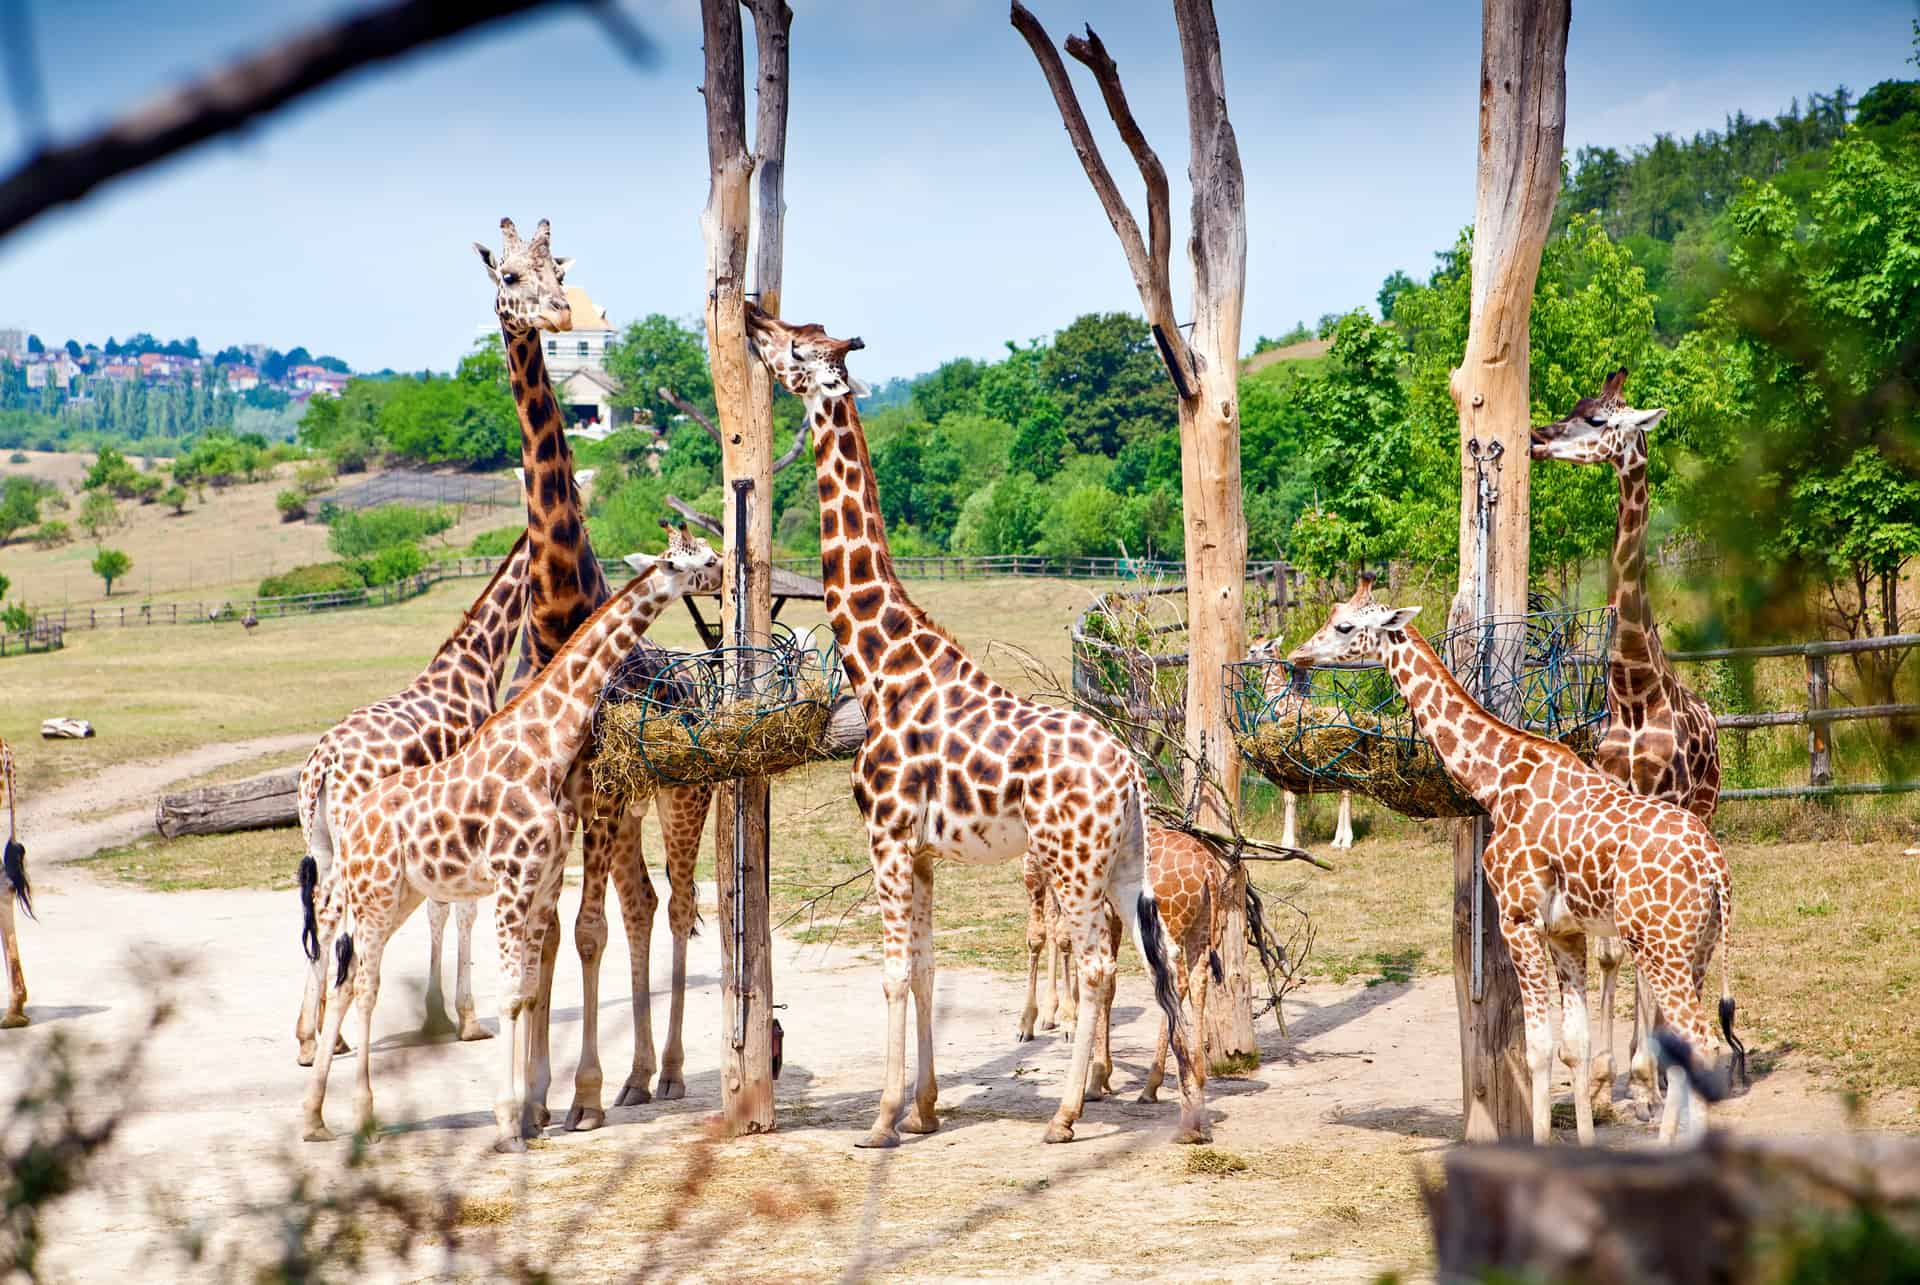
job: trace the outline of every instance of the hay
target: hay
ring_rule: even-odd
[[[828,756],[823,745],[832,710],[831,694],[824,683],[808,684],[798,698],[771,702],[753,698],[740,699],[715,708],[668,712],[644,701],[613,701],[602,708],[598,748],[591,765],[596,792],[632,800],[647,796],[659,785],[711,784],[738,778],[773,776]]]

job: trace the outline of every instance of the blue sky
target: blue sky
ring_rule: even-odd
[[[195,334],[212,346],[252,340],[337,353],[358,368],[448,368],[490,318],[490,288],[468,243],[493,238],[498,217],[554,220],[556,251],[579,259],[573,274],[620,323],[652,311],[692,317],[700,308],[703,255],[697,222],[707,186],[696,0],[621,0],[663,51],[651,70],[634,69],[586,16],[562,9],[347,82],[233,141],[202,148],[41,220],[0,243],[0,325],[26,324],[46,338]],[[1004,340],[1048,334],[1084,310],[1138,308],[1123,257],[1067,142],[1034,61],[997,0],[794,0],[785,312],[867,340],[861,373],[872,380],[922,371],[953,355],[993,356]],[[1382,277],[1397,267],[1421,276],[1472,214],[1479,5],[1452,2],[1217,0],[1231,110],[1247,171],[1250,253],[1245,339],[1371,300]],[[1575,0],[1569,55],[1568,144],[1634,145],[1659,132],[1715,128],[1734,109],[1769,115],[1809,92],[1905,75],[1914,0],[1856,0],[1820,6],[1769,0]],[[335,0],[28,0],[58,135],[82,130],[188,73],[344,7]],[[1118,61],[1134,105],[1174,179],[1176,291],[1184,277],[1185,129],[1176,34],[1164,0],[1028,0],[1057,41],[1090,18]],[[1084,76],[1076,81],[1122,186],[1137,200],[1137,178]],[[19,122],[0,110],[0,167],[24,156]]]

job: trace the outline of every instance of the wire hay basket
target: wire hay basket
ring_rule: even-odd
[[[838,647],[823,629],[799,636],[777,623],[770,645],[726,647],[692,654],[642,648],[626,659],[609,680],[596,713],[593,782],[598,793],[635,802],[661,786],[708,784],[744,777],[770,776],[832,756],[827,732],[841,698],[842,675]]]
[[[1297,793],[1356,790],[1407,816],[1425,818],[1475,816],[1482,810],[1447,774],[1382,667],[1300,669],[1278,660],[1243,662],[1229,667],[1228,692],[1237,745],[1245,758],[1281,787]],[[1436,652],[1473,695],[1492,712],[1528,732],[1564,743],[1590,764],[1607,727],[1606,668],[1615,623],[1610,608],[1558,609],[1484,618],[1450,629],[1433,640]]]

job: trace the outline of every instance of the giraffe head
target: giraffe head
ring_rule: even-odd
[[[813,396],[865,396],[869,390],[865,384],[849,375],[846,364],[847,353],[864,348],[864,342],[858,337],[846,340],[833,339],[817,324],[791,325],[766,313],[750,301],[746,304],[748,345],[785,389],[804,400]]]
[[[719,554],[702,538],[693,536],[684,524],[676,526],[662,519],[662,525],[668,532],[668,547],[659,555],[637,553],[628,555],[625,560],[637,573],[657,565],[664,576],[677,577],[686,593],[703,593],[715,591],[721,586],[722,572]]]
[[[1623,470],[1645,462],[1647,455],[1645,433],[1666,416],[1666,409],[1638,410],[1625,404],[1622,393],[1628,371],[1622,367],[1609,375],[1599,396],[1580,399],[1564,419],[1531,429],[1530,453],[1533,459],[1556,459],[1579,463],[1607,463]]]
[[[474,247],[497,289],[495,311],[504,329],[520,335],[536,329],[567,332],[572,326],[570,305],[562,282],[573,260],[569,258],[554,259],[550,250],[550,224],[543,218],[531,240],[522,242],[510,218],[501,219],[503,249],[498,255],[476,241]]]
[[[1251,644],[1247,654],[1248,661],[1258,663],[1285,662],[1290,659],[1282,649],[1280,636],[1276,636]],[[1306,695],[1309,687],[1309,676],[1304,668],[1294,667],[1289,675],[1288,692],[1297,695]],[[1271,695],[1274,689],[1270,687],[1266,689]]]
[[[1361,576],[1359,586],[1350,599],[1336,604],[1327,622],[1310,638],[1294,649],[1288,659],[1295,666],[1347,664],[1383,660],[1385,636],[1402,631],[1419,611],[1418,607],[1395,608],[1375,601],[1371,592],[1376,576],[1370,572]]]

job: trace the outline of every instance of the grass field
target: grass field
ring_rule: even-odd
[[[404,606],[265,625],[252,637],[232,626],[76,635],[65,652],[6,662],[23,680],[0,691],[0,736],[21,737],[47,712],[92,717],[102,735],[89,742],[39,743],[22,758],[23,790],[42,789],[136,759],[162,756],[200,743],[324,727],[347,708],[391,691],[409,679],[481,582],[451,582]],[[1898,811],[1803,808],[1778,814],[1789,843],[1746,839],[1740,804],[1727,808],[1736,893],[1735,978],[1744,1021],[1772,1056],[1791,1049],[1845,1088],[1911,1103],[1920,1087],[1920,1024],[1909,1020],[1920,975],[1920,859],[1902,856],[1912,819]],[[1363,802],[1357,809],[1361,842],[1326,874],[1295,866],[1262,867],[1258,882],[1311,912],[1316,935],[1309,975],[1331,981],[1395,981],[1449,970],[1450,865],[1444,827],[1401,820]],[[802,939],[865,946],[877,938],[864,897],[866,856],[859,818],[847,796],[845,765],[828,763],[786,774],[773,791],[775,917]],[[1065,672],[1068,623],[1093,588],[1083,583],[1016,580],[916,584],[922,603],[1006,682],[1020,683],[1024,672],[1010,644]],[[134,843],[94,858],[101,870],[158,889],[287,886],[291,861],[287,832]],[[935,882],[936,949],[941,963],[1023,971],[1025,904],[1017,864],[943,871]],[[670,645],[691,646],[694,636],[683,612],[660,623],[654,636]],[[1306,806],[1306,834],[1323,838],[1331,829],[1331,800],[1315,798]],[[1275,833],[1272,790],[1251,787],[1256,832]],[[214,775],[235,778],[299,757],[285,753],[270,761],[237,764]],[[650,820],[648,850],[661,851]]]

